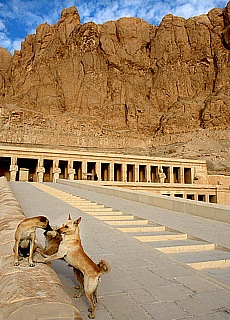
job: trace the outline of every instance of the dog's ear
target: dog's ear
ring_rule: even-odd
[[[68,220],[72,220],[71,215],[69,213]]]
[[[78,218],[78,219],[74,221],[74,224],[78,225],[81,221],[81,217]]]

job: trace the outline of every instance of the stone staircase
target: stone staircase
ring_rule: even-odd
[[[138,240],[165,254],[169,255],[175,259],[197,270],[205,271],[208,273],[215,273],[213,270],[222,268],[227,275],[230,276],[230,249],[222,247],[199,238],[194,237],[188,234],[170,228],[166,226],[157,224],[141,218],[137,216],[128,214],[89,200],[88,200],[40,183],[34,183],[33,185],[42,190],[82,211],[107,224],[115,227],[120,231],[128,234]]]

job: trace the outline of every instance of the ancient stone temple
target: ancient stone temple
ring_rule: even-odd
[[[184,159],[168,158],[161,158],[145,156],[129,155],[110,153],[88,152],[57,149],[4,146],[0,146],[0,175],[5,175],[8,180],[15,181],[48,182],[55,182],[59,179],[94,181],[100,185],[113,186],[118,186],[124,188],[148,191],[160,194],[193,200],[215,203],[229,204],[229,190],[230,176],[208,175],[205,161]]]

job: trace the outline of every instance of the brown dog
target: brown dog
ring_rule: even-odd
[[[38,217],[28,218],[22,221],[17,227],[15,234],[14,256],[14,265],[17,266],[19,265],[19,255],[23,256],[27,256],[29,253],[29,265],[30,267],[34,267],[35,265],[33,261],[33,254],[36,248],[35,242],[36,238],[36,228],[40,228],[48,230],[52,230],[49,224],[49,220],[46,217],[42,216],[36,216]]]
[[[87,255],[84,251],[81,242],[80,236],[79,225],[81,218],[74,221],[70,219],[59,229],[59,233],[64,234],[64,239],[60,243],[58,252],[44,259],[44,263],[50,261],[63,258],[68,264],[74,268],[74,272],[77,279],[84,276],[84,288],[86,296],[91,304],[91,308],[90,313],[88,317],[93,319],[95,315],[95,311],[97,303],[97,289],[100,282],[101,275],[110,271],[110,268],[107,262],[103,260],[100,261],[99,265],[96,265]],[[81,275],[78,270],[83,274]]]
[[[45,237],[45,247],[41,253],[47,255],[52,255],[58,252],[59,247],[60,243],[63,239],[62,235],[58,232],[56,228],[52,227],[52,230],[47,230],[43,233]]]

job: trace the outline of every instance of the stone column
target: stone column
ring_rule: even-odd
[[[59,167],[59,160],[53,160],[53,182],[57,183],[56,182],[58,178],[59,180],[59,174],[61,173],[61,169]]]
[[[135,182],[139,182],[139,164],[135,163],[135,167],[134,180]]]
[[[162,166],[161,168],[160,166],[158,175],[159,177],[159,181],[160,183],[164,183],[165,181],[166,176],[164,172],[163,171]]]
[[[74,161],[70,160],[68,162],[68,179],[70,180],[74,180],[74,175],[76,171],[73,167],[73,162]]]
[[[195,173],[195,169],[193,166],[191,169],[191,184],[194,184]]]
[[[87,161],[86,160],[82,160],[82,178],[83,180],[87,180]]]
[[[181,167],[180,174],[180,178],[181,184],[185,184],[184,177],[184,167]]]
[[[126,163],[122,163],[122,181],[125,182],[127,181],[127,164]]]
[[[100,162],[96,162],[96,174],[99,182],[100,180],[101,182],[101,162],[99,161]]]
[[[173,169],[173,167],[172,166],[169,167],[170,173],[169,177],[170,181],[168,182],[173,183],[174,183]]]
[[[45,169],[44,167],[38,167],[37,170],[37,181],[39,182],[43,182],[44,177]]]
[[[104,181],[108,181],[109,179],[109,168],[105,167],[107,168],[104,168],[104,173],[103,171],[104,177]]]
[[[39,182],[43,182],[44,178],[45,169],[44,166],[44,160],[45,159],[41,158],[39,159],[38,160],[38,166],[36,171],[37,173],[37,181]]]
[[[114,163],[110,163],[109,168],[109,181],[114,181]]]
[[[11,157],[10,173],[10,181],[16,181],[16,176],[18,171],[17,158],[15,157]]]
[[[146,171],[146,181],[147,183],[151,182],[150,166],[150,165],[151,164],[147,164]]]
[[[159,176],[159,172],[161,171],[159,171],[161,167],[157,166],[156,173],[156,179],[159,184],[160,181]]]

